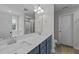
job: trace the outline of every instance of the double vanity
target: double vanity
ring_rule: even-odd
[[[51,52],[52,47],[51,49],[52,45],[51,46],[52,41],[52,34],[48,33],[43,34],[45,33],[40,34],[36,33],[31,33],[33,34],[22,35],[24,36],[19,36],[17,37],[13,40],[10,39],[10,42],[9,40],[8,43],[0,45],[0,54],[50,54]],[[3,40],[3,43],[8,42],[4,40],[6,40],[7,39]],[[15,40],[16,40],[16,41],[15,42]]]

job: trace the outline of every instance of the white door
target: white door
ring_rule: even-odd
[[[59,40],[60,44],[64,44],[67,45],[72,46],[73,41],[71,40],[73,40],[72,37],[72,15],[70,14],[71,15],[67,15],[59,16]]]

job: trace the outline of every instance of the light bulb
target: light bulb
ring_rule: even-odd
[[[42,8],[41,10],[42,14],[44,11]]]
[[[39,14],[40,12],[41,11],[36,12]]]
[[[36,8],[34,11],[35,12],[37,12]]]
[[[10,13],[12,13],[12,11],[10,10],[7,11]]]
[[[38,7],[38,10],[41,10],[41,7]]]
[[[35,12],[39,11],[38,10],[37,6],[35,6],[34,11]]]

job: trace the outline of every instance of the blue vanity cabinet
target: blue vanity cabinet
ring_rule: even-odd
[[[50,54],[51,53],[52,45],[51,46],[52,42],[52,35],[50,36],[44,41],[40,44],[38,45],[40,46],[38,46],[31,51],[30,50],[29,54]]]
[[[52,42],[52,35],[50,36],[38,46],[40,46],[40,54],[50,54],[51,53],[52,45],[51,46]]]
[[[47,54],[50,54],[51,53],[52,45],[52,36],[51,36],[47,38]]]
[[[47,54],[47,47],[46,49],[47,45],[46,47],[47,43],[47,40],[43,41],[39,46],[40,50],[40,54]]]

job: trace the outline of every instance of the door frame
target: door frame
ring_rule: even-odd
[[[59,15],[58,18],[58,42],[60,39],[60,35],[59,31],[60,33],[59,26],[60,28],[59,23],[59,17],[69,15],[71,15],[71,27],[72,31],[71,29],[72,33],[71,31],[72,37],[71,35],[72,41],[72,47],[73,45],[73,41],[74,41],[73,37],[75,36],[73,36],[74,32],[73,34],[74,28],[73,29],[74,25],[74,20],[73,16],[75,15],[72,14],[62,14],[64,15]],[[60,41],[59,44],[62,44]]]

